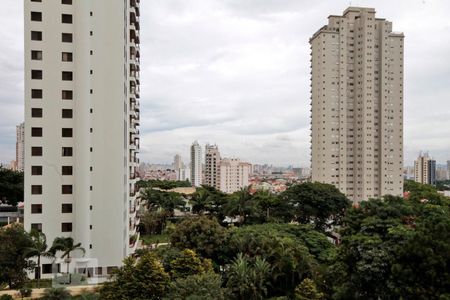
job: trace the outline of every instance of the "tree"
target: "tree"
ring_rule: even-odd
[[[227,274],[228,278],[226,286],[234,294],[237,299],[263,299],[268,295],[269,277],[271,274],[272,268],[266,260],[258,256],[257,256],[252,260],[239,253],[230,266]]]
[[[168,268],[172,279],[183,278],[192,275],[201,274],[213,271],[211,261],[208,259],[203,259],[196,254],[193,250],[185,249],[179,253],[175,258],[170,261]]]
[[[184,181],[178,181],[158,180],[141,180],[136,183],[136,185],[140,188],[159,188],[163,190],[169,190],[174,188],[183,187],[192,187],[192,185],[188,180]]]
[[[295,300],[319,300],[324,299],[324,294],[318,291],[316,285],[313,280],[309,279],[310,278],[306,278],[296,287],[295,292]]]
[[[144,229],[144,233],[151,234],[161,234],[165,228],[166,224],[166,221],[170,214],[170,213],[167,212],[162,210],[160,211],[146,211],[141,217],[141,222],[142,226],[139,228]]]
[[[131,257],[126,258],[124,261],[124,265],[115,271],[111,281],[106,282],[100,289],[100,299],[120,300],[127,299],[147,299],[151,300],[161,299],[164,294],[166,293],[169,281],[169,275],[164,270],[163,266],[154,253],[147,252],[138,259]]]
[[[164,299],[177,300],[208,300],[212,299],[221,300],[230,299],[227,295],[227,290],[222,287],[222,280],[220,275],[210,272],[193,275],[184,278],[179,278],[172,282],[168,290],[168,293]]]
[[[150,211],[157,211],[161,210],[165,211],[169,213],[169,215],[173,215],[175,209],[183,210],[186,204],[184,200],[181,195],[177,193],[158,190],[151,188],[147,188],[141,191],[141,198],[146,202],[147,206]]]
[[[46,300],[67,300],[71,299],[71,297],[70,293],[66,288],[62,287],[60,288],[53,288],[47,289],[44,291],[44,295],[39,299]]]
[[[191,249],[202,256],[202,257],[209,258],[216,262],[220,261],[222,249],[226,243],[228,235],[227,231],[215,219],[204,216],[200,216],[198,217],[193,217],[185,219],[177,225],[171,236],[171,245],[179,249]]]
[[[224,205],[223,209],[225,214],[229,217],[233,218],[237,218],[237,223],[241,225],[247,221],[247,218],[256,218],[260,217],[257,213],[261,213],[257,208],[254,201],[252,196],[249,192],[248,188],[245,188],[232,194],[229,198],[228,202]]]
[[[210,192],[207,189],[203,188],[198,188],[196,192],[192,195],[190,201],[189,201],[192,205],[192,212],[196,214],[203,214],[210,211],[209,210],[209,209],[212,205],[212,196]]]
[[[333,185],[314,182],[316,183],[305,183],[292,186],[280,195],[281,199],[289,204],[295,215],[294,217],[295,221],[304,224],[308,224],[313,223],[316,228],[322,231],[340,224],[345,212],[350,206],[351,202],[335,187]]]
[[[54,253],[55,255],[57,251],[61,251],[63,252],[61,256],[61,258],[65,259],[65,261],[67,265],[67,272],[69,275],[69,268],[71,260],[71,253],[75,251],[81,251],[84,257],[85,252],[85,248],[81,247],[81,243],[75,243],[72,237],[57,237],[53,242],[51,249],[50,247],[50,252]]]
[[[47,243],[45,234],[36,230],[32,230],[30,233],[31,243],[32,241],[32,246],[24,249],[24,256],[27,258],[37,257],[36,277],[37,281],[37,288],[41,287],[40,286],[41,268],[41,257],[45,257],[49,258],[54,257],[54,253],[47,249]]]
[[[22,287],[27,278],[26,270],[32,270],[30,264],[24,255],[24,250],[33,245],[28,234],[24,230],[22,226],[14,224],[6,227],[0,228],[0,283],[4,283],[8,284],[10,288],[18,288]]]
[[[18,202],[23,201],[24,187],[23,189],[24,181],[23,172],[14,171],[4,168],[0,164],[0,201],[11,205],[16,206]]]

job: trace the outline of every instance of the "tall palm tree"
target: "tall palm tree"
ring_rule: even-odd
[[[34,276],[37,280],[37,288],[41,287],[40,286],[41,270],[41,257],[46,257],[50,258],[54,257],[54,253],[47,249],[47,243],[45,234],[35,230],[30,231],[30,238],[32,242],[32,246],[24,249],[24,256],[27,258],[37,257],[37,274]]]
[[[211,197],[212,199],[210,192],[203,188],[200,188],[193,194],[191,199],[190,202],[192,205],[192,213],[196,213],[201,215],[206,212],[211,205]]]
[[[71,260],[71,253],[78,250],[82,252],[84,257],[85,251],[86,253],[85,248],[81,247],[81,243],[75,243],[72,237],[57,237],[53,242],[53,244],[50,250],[52,253],[56,253],[57,251],[61,251],[63,252],[61,256],[64,260],[67,265],[67,272],[69,275],[69,267]]]

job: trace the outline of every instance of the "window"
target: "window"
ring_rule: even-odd
[[[34,99],[42,99],[43,95],[43,93],[42,89],[32,89],[31,92],[31,98]]]
[[[62,137],[73,137],[73,129],[71,128],[62,128]]]
[[[62,175],[73,175],[73,167],[71,166],[62,166]]]
[[[73,116],[73,110],[71,109],[62,109],[62,118],[72,118]]]
[[[40,12],[33,12],[32,10],[31,15],[31,21],[42,21],[42,13]]]
[[[72,5],[72,0],[62,0],[61,3],[62,4]]]
[[[69,157],[73,156],[73,148],[71,147],[63,147],[62,150],[62,156],[65,157]]]
[[[42,175],[42,170],[43,170],[42,166],[32,166],[31,169],[31,174],[34,175]]]
[[[73,39],[73,35],[70,33],[62,33],[62,42],[68,43],[72,43]]]
[[[67,90],[63,90],[62,93],[62,99],[65,100],[72,100],[73,98],[73,91]]]
[[[32,156],[42,156],[43,151],[42,147],[32,147],[31,150]]]
[[[33,50],[31,52],[31,59],[34,60],[42,60],[42,52],[43,51]]]
[[[53,272],[52,264],[42,264],[42,274],[52,274]]]
[[[31,40],[38,41],[42,41],[42,32],[40,31],[31,31]]]
[[[71,185],[62,185],[62,194],[72,194],[73,192],[73,186]]]
[[[42,137],[43,133],[43,131],[41,127],[32,127],[31,130],[31,136],[34,137]]]
[[[70,52],[62,52],[62,61],[67,62],[72,62],[73,60],[73,54]]]
[[[31,207],[31,213],[34,214],[41,214],[42,212],[42,204],[32,204]]]
[[[72,213],[73,210],[72,205],[73,204],[62,204],[62,213]]]
[[[31,111],[31,117],[36,118],[42,118],[43,114],[43,112],[42,108],[32,108]]]
[[[41,70],[31,70],[31,78],[34,79],[42,79],[43,77],[43,71]]]
[[[61,231],[64,232],[72,232],[72,223],[62,223],[61,226]]]
[[[73,72],[66,71],[62,71],[62,80],[65,81],[72,81],[73,79]]]
[[[71,14],[62,14],[61,20],[63,22],[61,23],[72,24],[72,19],[73,19]]]
[[[31,2],[42,2],[42,0],[31,0]]]
[[[36,195],[38,195],[42,194],[42,185],[32,185],[31,188],[31,194]]]
[[[42,223],[32,223],[31,225],[31,229],[34,230],[39,231],[37,232],[42,232]]]

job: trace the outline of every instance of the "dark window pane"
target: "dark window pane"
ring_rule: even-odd
[[[34,60],[42,60],[42,51],[36,50],[32,50],[31,53],[31,59]]]
[[[40,12],[31,12],[31,20],[34,21],[42,21],[42,13]]]
[[[73,54],[70,52],[62,52],[62,61],[67,62],[72,62],[73,60]]]
[[[42,156],[43,152],[43,148],[41,147],[33,147],[31,148],[32,156]]]
[[[31,31],[31,40],[38,41],[42,41],[42,32],[40,31]]]
[[[32,166],[31,169],[31,174],[34,175],[42,175],[42,173],[43,167],[41,166]]]
[[[32,223],[31,225],[31,229],[34,230],[41,232],[42,232],[42,223]]]
[[[31,116],[34,118],[42,118],[43,114],[43,112],[42,108],[32,108],[31,111]]]
[[[73,204],[62,204],[62,213],[72,213],[73,210],[72,205]]]
[[[63,90],[62,93],[62,99],[65,100],[72,100],[73,98],[73,91],[67,90]]]
[[[61,230],[63,232],[72,232],[72,223],[62,223]]]
[[[43,93],[42,89],[32,89],[31,92],[31,98],[34,99],[42,99],[43,95]]]
[[[42,185],[32,185],[31,188],[31,194],[36,195],[42,194]]]
[[[73,19],[71,14],[62,14],[61,20],[63,22],[61,23],[72,24]]]
[[[62,166],[62,175],[73,175],[73,167],[71,166]]]
[[[42,137],[43,133],[43,131],[41,127],[32,127],[31,130],[31,136],[34,137]]]
[[[43,77],[43,71],[41,70],[31,70],[31,78],[34,79],[42,79]]]
[[[73,110],[71,109],[62,109],[62,118],[73,118]]]
[[[42,212],[42,204],[32,204],[31,207],[31,213],[34,214],[41,214]]]
[[[72,194],[73,192],[73,186],[71,185],[62,185],[62,194]]]
[[[73,129],[71,128],[62,128],[62,137],[73,137]]]
[[[62,33],[62,42],[71,43],[72,43],[73,39],[73,35],[70,33]]]
[[[62,80],[65,81],[72,81],[73,79],[73,72],[65,71],[63,71],[62,74]]]
[[[63,147],[62,150],[62,156],[69,157],[73,156],[73,148],[71,147]]]

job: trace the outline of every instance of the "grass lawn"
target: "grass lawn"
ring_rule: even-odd
[[[141,235],[140,238],[142,240],[143,244],[148,245],[158,243],[168,243],[170,239],[170,236],[166,234],[162,234],[160,235]]]

